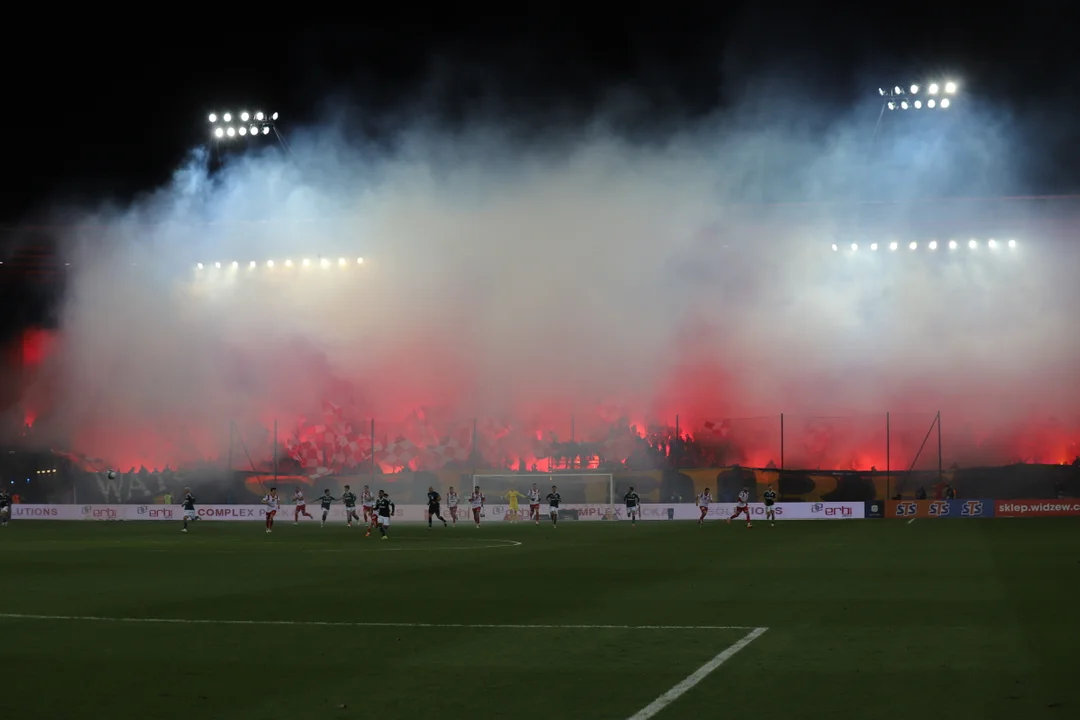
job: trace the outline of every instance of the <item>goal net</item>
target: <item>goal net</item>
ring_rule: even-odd
[[[560,516],[587,513],[592,517],[615,519],[614,504],[614,476],[610,473],[534,473],[515,474],[476,474],[472,476],[473,486],[479,486],[486,497],[488,506],[506,503],[507,494],[513,489],[525,497],[519,499],[523,514],[528,512],[528,493],[535,483],[541,494],[542,515],[546,518],[547,510],[547,496],[552,490],[552,486],[556,486],[561,496]]]

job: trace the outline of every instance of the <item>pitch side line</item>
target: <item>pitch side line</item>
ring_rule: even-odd
[[[757,630],[751,627],[737,626],[629,625],[547,624],[474,624],[383,622],[355,622],[217,619],[145,618],[0,613],[0,619],[44,621],[66,621],[145,624],[216,625],[321,627],[447,629],[514,629],[529,630],[533,629],[568,630]]]
[[[736,654],[766,632],[769,628],[759,627],[753,629],[744,637],[713,658],[693,673],[637,713],[630,717],[629,720],[648,720],[656,715],[698,684],[714,671]]]

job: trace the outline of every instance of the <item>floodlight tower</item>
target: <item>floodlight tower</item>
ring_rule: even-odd
[[[957,100],[958,86],[955,81],[940,79],[923,84],[915,83],[905,86],[896,85],[890,88],[879,87],[878,92],[882,103],[874,133],[875,139],[885,111],[900,111],[898,112],[929,110],[942,111],[950,109]]]
[[[237,113],[226,111],[220,113],[212,112],[208,116],[211,138],[216,147],[222,144],[269,139],[272,135],[286,151],[292,153],[277,127],[279,112],[265,113],[261,111],[250,112],[243,110]]]

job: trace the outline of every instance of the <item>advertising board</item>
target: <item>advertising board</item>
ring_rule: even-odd
[[[893,519],[938,518],[965,519],[970,518],[990,518],[995,516],[995,501],[987,499],[976,500],[930,500],[908,501],[887,501],[885,516]]]
[[[997,501],[995,505],[995,512],[997,517],[1042,517],[1065,516],[1080,516],[1080,501],[1074,500],[1017,500]]]

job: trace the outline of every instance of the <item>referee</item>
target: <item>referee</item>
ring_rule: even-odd
[[[428,501],[428,526],[431,531],[433,518],[438,518],[447,528],[447,524],[441,513],[441,507],[440,509],[441,498],[440,494],[435,491],[430,485],[427,495]]]

